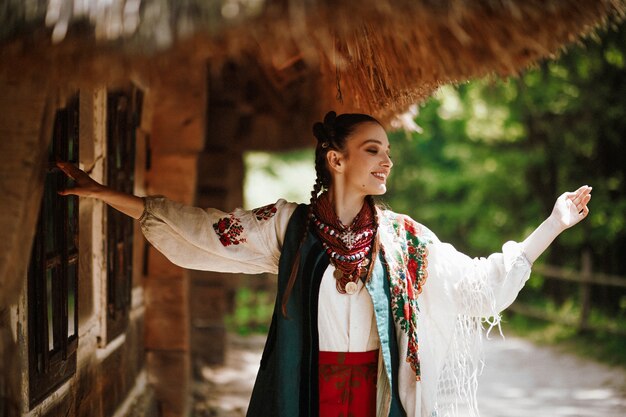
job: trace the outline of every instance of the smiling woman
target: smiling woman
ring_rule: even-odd
[[[460,402],[468,402],[472,415],[477,415],[476,382],[480,361],[477,348],[484,318],[492,317],[491,324],[498,324],[499,313],[513,302],[529,277],[531,265],[559,233],[587,217],[591,187],[585,186],[559,197],[550,216],[523,242],[505,242],[500,253],[472,259],[439,240],[429,229],[410,218],[375,206],[372,197],[386,193],[386,182],[393,166],[387,134],[379,122],[368,114],[328,114],[312,128],[317,141],[315,153],[316,178],[309,204],[298,205],[281,199],[274,204],[252,210],[235,209],[232,213],[189,207],[161,197],[139,198],[104,187],[70,164],[60,164],[61,169],[76,180],[77,186],[62,193],[99,198],[128,215],[139,218],[144,236],[173,262],[183,267],[224,272],[278,273],[278,294],[273,318],[247,416],[320,416],[327,417],[420,416],[455,415]]]
[[[350,139],[341,150],[329,148],[327,158],[328,168],[334,171],[334,197],[348,195],[363,198],[367,195],[383,195],[386,191],[386,180],[393,165],[389,153],[390,145],[385,130],[377,123],[361,123],[353,132]],[[346,224],[350,224],[350,219],[345,219]]]

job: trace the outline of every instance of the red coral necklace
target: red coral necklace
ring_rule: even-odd
[[[327,193],[323,193],[314,203],[310,217],[315,226],[314,230],[330,259],[331,264],[336,268],[334,276],[338,293],[354,294],[358,287],[356,283],[360,277],[366,277],[369,263],[368,255],[371,251],[376,228],[374,210],[370,203],[366,201],[352,223],[348,227],[342,224],[329,201]]]

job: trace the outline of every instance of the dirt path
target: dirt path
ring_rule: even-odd
[[[626,372],[569,354],[559,352],[557,348],[539,347],[523,339],[508,337],[503,341],[500,337],[495,337],[486,344],[486,366],[480,381],[478,397],[481,417],[626,417]]]
[[[536,346],[522,339],[508,336],[505,341],[496,337],[486,343],[487,364],[479,385],[479,403],[482,417],[626,417],[626,372],[560,352],[556,349]],[[256,336],[244,338],[232,336],[227,357],[227,365],[223,367],[207,368],[202,370],[205,381],[196,385],[195,390],[194,417],[244,417],[259,363],[265,336]]]
[[[226,365],[221,367],[206,367],[201,371],[204,381],[195,385],[194,390],[194,412],[193,417],[244,417],[253,387],[258,369],[266,336],[256,336],[242,337],[229,334],[229,348],[226,354]]]

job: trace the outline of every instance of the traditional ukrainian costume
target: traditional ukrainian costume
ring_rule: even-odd
[[[476,379],[481,366],[480,347],[483,318],[493,318],[490,324],[497,324],[500,312],[512,303],[530,275],[530,265],[517,242],[507,242],[500,252],[485,258],[471,258],[440,242],[432,232],[407,216],[387,210],[362,211],[359,228],[352,229],[328,219],[327,207],[309,207],[280,200],[274,204],[248,211],[240,209],[227,213],[217,210],[188,207],[161,197],[148,197],[140,223],[145,237],[172,262],[186,268],[224,272],[257,273],[278,273],[278,293],[272,321],[248,411],[250,417],[336,417],[342,415],[369,416],[416,417],[456,415],[459,407],[468,407],[469,415],[476,415]],[[281,304],[299,247],[300,251],[297,277],[286,305],[286,316],[281,313]],[[371,225],[372,213],[377,221]]]

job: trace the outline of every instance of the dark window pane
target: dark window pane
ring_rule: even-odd
[[[77,267],[76,263],[71,263],[68,267],[68,288],[67,309],[68,313],[67,317],[68,323],[68,332],[67,337],[70,338],[76,334],[76,296],[77,298],[76,289],[76,277]]]
[[[116,262],[114,274],[116,283],[115,284],[115,305],[116,309],[120,310],[124,308],[125,300],[125,292],[126,282],[124,271],[125,260],[124,257],[124,242],[120,242],[116,244],[115,252],[116,250]]]
[[[55,346],[54,330],[53,297],[53,292],[54,278],[53,269],[47,269],[46,272],[46,295],[47,317],[48,345],[48,350],[53,351]]]
[[[67,204],[67,217],[68,221],[67,226],[68,233],[67,234],[67,243],[68,251],[72,252],[79,246],[77,241],[78,235],[78,197],[74,196],[69,197],[65,197],[65,204]]]
[[[68,161],[72,161],[75,157],[76,153],[75,148],[72,143],[68,144],[68,153],[67,157]]]
[[[77,162],[78,158],[78,154],[77,150],[78,146],[78,142],[75,140],[69,140],[67,143],[67,155],[65,159],[69,162]],[[69,139],[75,139],[70,137]]]
[[[49,162],[52,163],[64,156],[61,151],[61,141],[56,138],[62,138],[67,136],[66,131],[65,114],[65,110],[58,110],[56,114],[54,127],[53,130],[53,137],[50,145]]]
[[[45,179],[44,200],[42,211],[44,219],[45,255],[53,255],[57,251],[56,238],[58,235],[59,224],[55,221],[57,208],[56,193],[56,178],[55,174],[47,174]]]
[[[37,355],[37,372],[40,373],[44,371],[43,364],[43,354],[39,353]]]
[[[79,114],[78,97],[76,96],[69,101],[66,110],[66,119],[67,141],[65,142],[66,146],[66,155],[63,156],[68,162],[78,163],[79,123]]]

